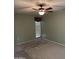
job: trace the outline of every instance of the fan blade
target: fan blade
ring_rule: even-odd
[[[33,8],[31,9],[36,10],[37,10],[39,9]]]
[[[50,12],[54,12],[52,11],[47,11]]]
[[[50,7],[45,10],[49,10],[54,9]]]

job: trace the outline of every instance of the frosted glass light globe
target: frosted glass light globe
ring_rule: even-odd
[[[43,11],[39,11],[39,15],[44,15],[46,13]]]

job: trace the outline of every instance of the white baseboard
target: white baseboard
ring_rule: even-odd
[[[36,40],[30,40],[28,41],[27,41],[16,43],[16,45],[19,45],[27,43],[34,41]]]
[[[34,41],[39,41],[41,39],[39,38],[35,38],[35,39],[27,41],[16,43],[16,45],[19,45],[27,43]]]
[[[58,42],[53,41],[46,39],[44,39],[50,42],[52,42],[58,44],[62,46],[66,46],[65,45]]]

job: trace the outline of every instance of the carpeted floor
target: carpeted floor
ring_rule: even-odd
[[[64,49],[65,51],[65,47],[55,43],[47,41],[48,40],[41,40],[37,41],[39,40],[35,40],[33,41],[32,41],[28,43],[23,44],[15,46],[15,59],[65,59],[65,52]]]

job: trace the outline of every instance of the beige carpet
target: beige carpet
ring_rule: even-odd
[[[24,44],[15,46],[15,59],[18,57],[20,57],[17,59],[21,59],[19,58],[24,59],[22,58],[29,59],[65,59],[65,53],[64,49],[65,51],[64,46],[62,46],[58,44],[54,43],[44,40],[42,40],[36,41],[38,40],[34,41]]]

